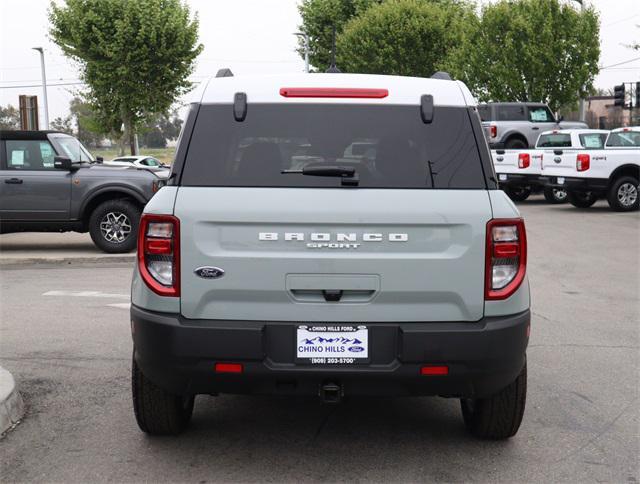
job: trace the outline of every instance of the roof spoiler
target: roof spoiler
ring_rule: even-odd
[[[446,72],[442,71],[439,71],[434,73],[431,77],[433,79],[445,80],[449,80],[449,81],[453,80],[450,74]]]
[[[228,68],[223,68],[218,70],[215,76],[216,78],[227,77],[233,77],[234,75],[230,69]]]

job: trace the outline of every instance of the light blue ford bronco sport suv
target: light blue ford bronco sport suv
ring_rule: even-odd
[[[465,85],[440,72],[432,78],[337,74],[309,74],[263,77],[221,77],[212,79],[191,107],[184,126],[168,186],[161,188],[144,209],[139,228],[137,264],[133,277],[131,315],[133,342],[132,386],[134,410],[140,429],[151,434],[178,434],[188,425],[197,394],[270,394],[319,396],[324,402],[338,402],[349,395],[438,396],[460,399],[465,426],[477,437],[499,439],[515,435],[523,417],[526,392],[526,351],[530,327],[530,301],[526,267],[526,227],[514,204],[499,190],[474,99]]]

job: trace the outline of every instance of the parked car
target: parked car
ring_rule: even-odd
[[[568,129],[572,128],[587,129],[587,124],[580,122],[568,122],[561,119],[556,119],[548,106],[542,103],[497,102],[482,104],[478,106],[486,139],[492,149],[525,149],[534,147],[539,134],[545,131],[557,129]]]
[[[545,169],[561,164],[564,159],[566,163],[575,162],[575,153],[579,150],[587,150],[602,149],[609,131],[604,130],[579,129],[555,130],[543,132],[539,137],[534,150],[492,150],[492,157],[500,186],[505,190],[513,201],[525,201],[531,194],[542,190],[547,201],[551,203],[563,203],[567,201],[567,195],[565,190],[559,187],[547,185],[545,179],[541,179]]]
[[[121,156],[108,161],[102,162],[106,165],[125,166],[133,166],[141,168],[160,169],[168,169],[170,165],[166,165],[156,158],[149,156]]]
[[[569,203],[580,208],[588,208],[599,199],[606,198],[611,208],[617,211],[634,211],[639,209],[640,151],[640,126],[612,130],[608,136],[603,149],[596,151],[579,150],[571,155],[563,156],[559,164],[545,169],[543,181],[550,187],[564,188],[567,192]]]
[[[132,284],[131,313],[133,345],[133,407],[140,430],[152,434],[177,434],[190,422],[196,394],[246,394],[314,395],[331,404],[351,395],[436,395],[460,399],[464,421],[471,434],[486,438],[509,438],[517,432],[523,416],[526,396],[526,357],[530,320],[525,223],[512,203],[498,187],[473,97],[464,84],[440,73],[437,79],[347,74],[302,74],[256,77],[224,77],[212,79],[190,110],[172,169],[174,175],[144,209],[140,226],[138,261]]]
[[[96,246],[106,252],[127,252],[135,249],[140,215],[144,206],[166,179],[153,171],[115,166],[107,166],[97,163],[87,149],[75,138],[66,134],[53,131],[21,131],[1,130],[0,135],[0,233],[66,231],[89,232]]]

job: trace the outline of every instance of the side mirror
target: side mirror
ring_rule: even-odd
[[[96,160],[98,163],[102,163],[104,162],[104,158],[102,156],[98,156],[97,158],[96,156]]]
[[[565,116],[561,115],[557,118],[557,123],[560,123],[564,121],[564,117]]]
[[[72,167],[72,162],[70,158],[59,156],[55,156],[54,159],[54,168],[57,169],[70,171]]]

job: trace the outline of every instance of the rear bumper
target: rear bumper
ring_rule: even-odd
[[[589,178],[569,177],[545,176],[540,178],[543,184],[559,188],[564,188],[568,190],[585,191],[604,191],[608,188],[609,180],[607,179]],[[561,184],[559,179],[563,182]]]
[[[296,322],[276,322],[201,320],[187,320],[178,315],[152,312],[132,306],[131,315],[135,359],[145,376],[168,391],[178,394],[283,394],[318,395],[320,386],[330,382],[340,385],[345,395],[436,395],[462,397],[480,397],[493,394],[514,380],[524,364],[530,318],[529,310],[512,316],[485,318],[477,322],[419,323],[369,323],[370,364],[363,365],[338,366],[296,365],[294,361]],[[445,376],[420,376],[420,368],[427,363],[449,365],[449,374]],[[242,363],[242,374],[222,374],[214,372],[215,362]]]
[[[536,174],[529,174],[507,173],[497,173],[499,186],[527,186],[536,187],[543,186],[540,175]]]

